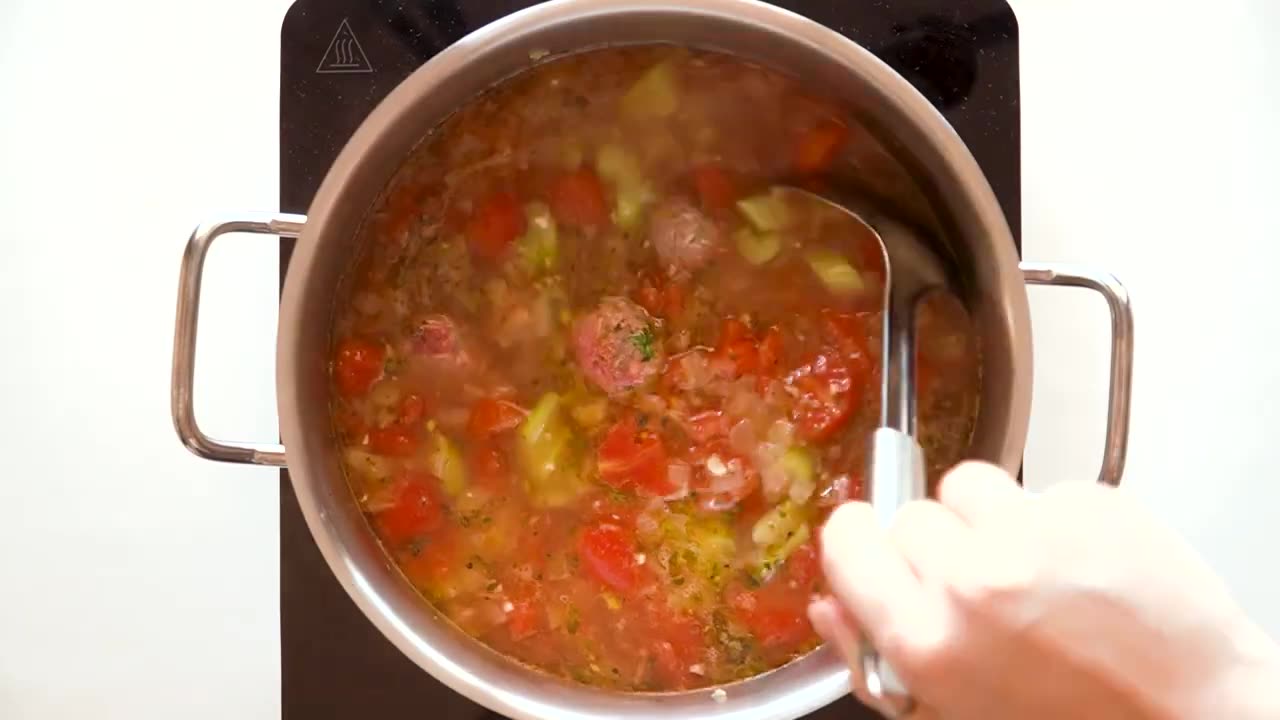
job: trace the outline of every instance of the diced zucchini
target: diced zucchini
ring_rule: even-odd
[[[384,426],[393,422],[398,418],[401,395],[401,389],[399,381],[391,378],[384,378],[376,383],[371,390],[368,397],[374,423],[379,426]]]
[[[444,490],[451,496],[457,496],[465,490],[468,483],[466,465],[461,453],[458,449],[443,433],[435,432],[431,439],[431,453],[428,459],[428,467],[431,473],[441,480]]]
[[[557,393],[546,393],[539,399],[520,426],[518,432],[523,445],[532,445],[537,443],[554,423],[559,409],[561,398]]]
[[[573,434],[564,417],[560,395],[547,392],[537,403],[518,429],[518,453],[527,494],[536,505],[547,507],[561,506],[575,500],[586,488],[579,475],[573,446]]]
[[[364,480],[384,482],[390,479],[392,471],[389,461],[384,457],[370,453],[357,446],[346,447],[343,453],[344,464],[348,472]]]
[[[763,265],[775,258],[781,250],[782,242],[780,234],[774,231],[758,232],[749,227],[743,227],[734,234],[735,243],[740,254],[752,265]]]
[[[543,203],[531,203],[525,206],[527,229],[523,236],[517,240],[517,252],[524,269],[531,274],[536,275],[554,270],[558,255],[558,237],[557,226],[548,206]]]
[[[597,151],[596,160],[596,169],[598,174],[613,185],[615,189],[615,204],[612,214],[612,219],[617,226],[625,231],[633,230],[638,226],[644,211],[656,198],[651,186],[644,174],[639,162],[633,154],[617,144],[606,144]]]
[[[863,290],[866,286],[862,276],[845,257],[831,250],[816,248],[805,252],[806,262],[831,293],[845,295]]]
[[[739,211],[756,230],[763,233],[776,231],[786,228],[792,221],[792,214],[784,198],[774,193],[766,193],[747,197],[737,201],[737,207]]]
[[[636,157],[620,145],[611,143],[601,146],[598,150],[596,156],[596,171],[600,177],[618,186],[631,186],[644,184],[645,180],[644,174]]]
[[[719,590],[730,577],[729,571],[737,555],[735,533],[729,517],[725,514],[704,515],[690,509],[689,513],[673,512],[666,514],[659,523],[660,537],[652,556],[663,558],[664,568],[670,577],[675,590],[667,599],[674,607],[686,610],[705,606],[720,596]]]
[[[640,78],[624,95],[621,102],[621,108],[623,115],[631,119],[662,118],[669,116],[675,112],[679,104],[678,87],[675,69],[670,62],[662,62],[649,69]]]
[[[763,515],[755,524],[752,529],[752,540],[756,545],[764,547],[778,544],[785,539],[788,533],[794,530],[806,521],[800,507],[787,499]]]
[[[515,548],[520,538],[516,533],[511,532],[511,528],[517,526],[519,521],[513,518],[520,515],[520,511],[510,504],[499,504],[495,507],[486,505],[470,515],[459,519],[465,523],[462,527],[470,529],[474,534],[470,547],[482,557],[493,560],[507,557]]]
[[[810,538],[811,533],[805,508],[789,500],[784,501],[761,517],[752,528],[752,540],[758,547],[758,554],[751,571],[757,581],[764,582],[787,558],[792,552]]]
[[[772,557],[778,562],[785,561],[790,555],[794,551],[811,538],[811,531],[807,522],[798,527],[786,536],[782,543],[770,549]]]
[[[762,549],[756,562],[751,569],[752,574],[758,582],[764,582],[781,566],[794,551],[811,538],[811,531],[809,525],[805,523],[788,532],[780,543]]]
[[[704,573],[733,558],[736,552],[733,528],[725,514],[700,514],[688,515],[673,513],[662,520],[660,526],[665,544],[681,550],[692,550],[698,567],[690,569],[696,572]]]
[[[397,408],[400,402],[401,394],[399,383],[391,379],[382,379],[375,384],[369,394],[369,401],[376,409]]]
[[[636,230],[644,216],[644,212],[655,199],[651,188],[647,185],[640,185],[631,187],[620,187],[616,193],[615,206],[611,218],[616,226],[625,231]]]
[[[698,549],[700,557],[713,561],[724,558],[731,557],[736,551],[732,528],[726,516],[711,516],[703,515],[691,519],[686,527],[690,541]]]
[[[606,419],[608,408],[608,401],[602,397],[598,397],[586,402],[576,405],[571,409],[570,413],[575,422],[585,429],[592,429],[601,425]]]

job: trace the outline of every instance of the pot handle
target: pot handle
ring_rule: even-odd
[[[194,379],[194,365],[201,283],[205,258],[213,241],[223,234],[239,232],[297,238],[306,220],[305,216],[289,214],[250,215],[235,219],[223,219],[198,225],[190,238],[183,257],[180,275],[175,328],[171,384],[171,410],[176,431],[183,444],[194,454],[203,458],[219,461],[281,467],[286,466],[285,447],[276,443],[258,443],[216,440],[205,434],[200,428],[195,417],[192,399]]]
[[[1045,263],[1024,263],[1020,265],[1026,284],[1066,286],[1090,289],[1101,294],[1107,302],[1111,318],[1111,348],[1107,422],[1102,463],[1097,482],[1118,487],[1125,466],[1129,429],[1133,352],[1133,315],[1127,290],[1116,277],[1109,273],[1086,267]]]

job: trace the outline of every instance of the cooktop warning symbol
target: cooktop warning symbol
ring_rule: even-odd
[[[317,73],[372,73],[373,69],[359,42],[356,38],[347,19],[343,19],[320,63],[316,70]]]

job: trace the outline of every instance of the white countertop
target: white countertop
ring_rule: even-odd
[[[277,482],[275,471],[213,464],[196,459],[178,445],[169,418],[170,353],[178,261],[193,223],[220,210],[276,208],[278,35],[286,0],[229,0],[213,3],[0,0],[0,331],[0,440],[5,467],[0,494],[0,718],[278,718],[279,694]],[[1127,487],[1193,540],[1267,630],[1280,636],[1280,576],[1273,570],[1280,491],[1275,433],[1280,427],[1280,373],[1271,348],[1280,331],[1274,276],[1280,257],[1280,143],[1280,4],[1267,0],[1158,4],[1112,0],[1020,0],[1023,122],[1024,251],[1028,260],[1091,263],[1114,271],[1130,287],[1137,313],[1137,359]],[[216,245],[206,272],[197,391],[200,420],[215,435],[274,438],[273,355],[277,262],[275,242],[246,236]],[[1037,391],[1025,474],[1034,486],[1095,475],[1102,435],[1108,327],[1103,304],[1084,292],[1033,289]]]

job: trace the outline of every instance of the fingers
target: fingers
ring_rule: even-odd
[[[866,687],[862,666],[861,652],[862,648],[861,631],[841,606],[838,601],[831,597],[824,597],[813,600],[809,607],[809,618],[816,632],[827,642],[834,646],[850,670],[849,682],[851,691],[860,702],[869,707],[875,707],[877,703],[876,698],[872,697]]]
[[[972,527],[948,508],[933,501],[916,501],[903,506],[896,515],[890,533],[890,537],[923,585],[934,585],[973,575],[972,565],[981,557],[975,551]]]
[[[949,578],[954,594],[973,601],[990,610],[993,606],[993,597],[1007,595],[1009,591],[1027,587],[1035,581],[1039,564],[1040,543],[1038,538],[1045,528],[1044,517],[1038,513],[1036,502],[1001,468],[979,462],[966,462],[953,469],[943,478],[939,493],[940,502],[970,527],[968,551],[972,560]]]
[[[861,670],[861,631],[833,597],[820,597],[813,600],[808,609],[809,618],[816,632],[829,644],[834,647],[851,670],[849,681],[852,692],[863,705],[874,708],[881,703],[867,691],[864,675]],[[906,716],[902,716],[902,720],[937,720],[939,716],[930,708],[920,705],[915,711]]]
[[[1000,468],[986,463],[972,461],[959,464],[944,476],[939,489],[939,502],[971,526],[977,526],[986,519],[1008,511],[1011,506],[1027,502],[1027,496],[1010,476]]]
[[[850,675],[851,690],[865,703],[870,699],[866,694],[863,675],[859,670],[861,659],[861,643],[858,629],[836,600],[830,597],[821,597],[812,601],[808,609],[809,618],[816,632],[839,652],[844,661],[853,671]]]
[[[870,505],[862,502],[849,502],[837,508],[825,525],[822,534],[822,565],[832,594],[852,616],[854,621],[868,632],[874,644],[882,648],[903,636],[905,629],[921,626],[927,621],[927,602],[923,586],[902,553],[880,526]]]

